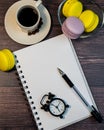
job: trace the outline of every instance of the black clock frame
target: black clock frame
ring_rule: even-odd
[[[47,112],[50,112],[50,114],[56,117],[64,118],[64,116],[63,116],[65,113],[67,109],[68,107],[69,109],[69,105],[65,103],[65,101],[63,99],[55,97],[57,96],[53,94],[49,92],[49,93],[44,95],[41,100],[40,103],[42,105],[41,109],[42,109]],[[51,112],[50,107],[51,103],[56,100],[60,100],[64,105],[64,111],[58,115],[55,114]],[[46,97],[48,99],[49,100],[45,101]]]

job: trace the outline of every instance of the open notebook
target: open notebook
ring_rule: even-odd
[[[16,67],[19,75],[25,92],[27,96],[28,100],[30,106],[35,120],[37,124],[39,130],[58,130],[62,128],[67,126],[84,119],[90,116],[90,113],[80,99],[73,90],[69,87],[68,86],[62,78],[57,70],[57,67],[61,68],[78,88],[79,90],[84,96],[91,105],[95,105],[91,92],[85,78],[84,74],[82,70],[76,54],[71,41],[66,38],[63,34],[60,35],[55,37],[44,41],[39,43],[14,52],[14,55],[16,55],[16,62],[17,60]],[[67,111],[65,115],[65,118],[61,119],[52,115],[48,112],[45,112],[42,108],[41,110],[41,106],[40,102],[43,96],[44,95],[48,93],[49,92],[50,92],[56,95],[57,97],[65,100],[65,102],[71,106]]]

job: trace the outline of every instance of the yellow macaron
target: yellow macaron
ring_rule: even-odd
[[[62,11],[63,15],[67,17],[68,17],[68,11],[69,7],[71,4],[72,3],[73,3],[78,0],[66,0],[66,1],[63,6]]]
[[[4,49],[0,51],[0,70],[3,71],[7,71],[11,70],[14,66],[15,65],[15,61],[13,53],[8,49]]]
[[[8,60],[4,53],[1,51],[0,52],[0,70],[3,71],[7,71],[9,67],[8,62]]]
[[[63,6],[62,11],[62,12],[65,17],[74,16],[79,17],[83,9],[83,6],[81,2],[77,0],[67,0]]]
[[[94,30],[97,26],[99,22],[99,17],[91,10],[86,10],[82,12],[79,18],[83,23],[85,28],[85,32],[90,32]]]
[[[95,30],[99,23],[99,19],[98,15],[95,14],[95,22],[94,23],[90,28],[86,29],[86,32],[90,32],[94,30]]]

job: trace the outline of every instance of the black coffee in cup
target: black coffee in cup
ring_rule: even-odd
[[[36,25],[36,23],[38,20],[38,12],[32,8],[30,7],[25,7],[21,9],[18,13],[17,18],[20,24],[24,26],[29,27],[33,26],[35,23]]]

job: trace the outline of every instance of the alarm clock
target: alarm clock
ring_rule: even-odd
[[[66,104],[64,100],[60,98],[57,98],[56,95],[53,94],[49,92],[49,93],[44,95],[41,100],[40,103],[42,105],[41,109],[42,109],[47,112],[48,112],[52,115],[56,117],[64,118],[64,116],[63,116],[65,113],[67,109],[67,108],[71,107],[67,104]]]

